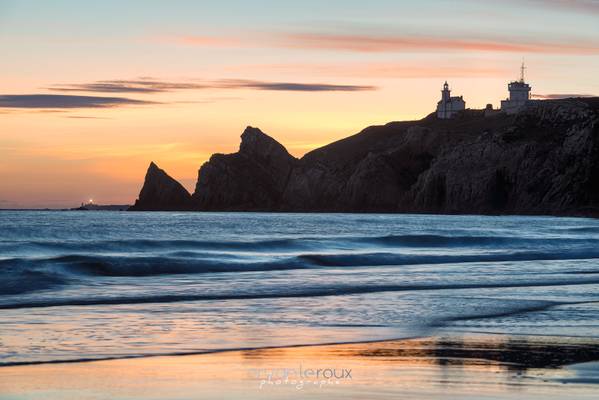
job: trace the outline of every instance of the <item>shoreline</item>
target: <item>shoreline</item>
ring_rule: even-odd
[[[125,356],[118,356],[102,358],[87,358],[60,360],[11,362],[7,363],[0,362],[0,372],[3,368],[32,366],[39,365],[46,365],[67,364],[90,363],[109,361],[121,361],[165,357],[180,357],[210,355],[215,354],[258,351],[265,351],[285,349],[307,348],[316,347],[328,347],[350,345],[366,345],[376,343],[399,342],[408,340],[425,339],[426,337],[415,336],[413,337],[382,339],[377,339],[361,341],[330,342],[309,344],[296,344],[276,346],[252,347],[245,347],[218,349],[213,349],[185,352],[177,352],[153,354],[145,354]]]
[[[125,361],[165,357],[186,357],[215,355],[226,353],[273,351],[278,350],[312,348],[323,348],[327,349],[346,346],[348,347],[378,345],[385,345],[389,343],[408,344],[415,342],[432,343],[436,341],[446,341],[452,349],[462,338],[465,343],[477,342],[482,343],[498,338],[507,338],[511,341],[524,343],[531,342],[536,345],[544,342],[550,347],[558,348],[565,343],[589,346],[595,350],[596,357],[589,360],[575,359],[568,363],[558,364],[562,366],[582,362],[588,362],[599,361],[599,338],[569,335],[565,336],[530,334],[511,334],[476,331],[458,332],[450,331],[430,336],[413,336],[394,338],[336,342],[311,343],[274,346],[228,348],[218,349],[210,349],[186,352],[179,352],[115,356],[111,356],[104,358],[88,358],[40,361],[31,361],[0,363],[0,370],[5,368],[44,365],[90,363],[113,361]]]
[[[48,398],[96,398],[88,395],[96,393],[112,398],[196,398],[201,394],[201,398],[277,398],[281,396],[300,399],[307,395],[335,399],[361,395],[376,399],[396,398],[399,393],[409,398],[447,398],[448,387],[455,398],[570,398],[591,399],[599,390],[596,380],[589,378],[589,371],[596,371],[599,359],[599,339],[586,338],[526,336],[466,333],[420,338],[363,342],[228,350],[191,355],[161,355],[152,357],[26,365],[4,366],[0,378],[0,398],[21,399]]]

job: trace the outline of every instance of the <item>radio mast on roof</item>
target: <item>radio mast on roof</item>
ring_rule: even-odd
[[[501,110],[508,114],[515,114],[525,106],[530,100],[530,96],[531,86],[525,82],[525,73],[526,67],[523,61],[520,70],[521,73],[520,80],[511,82],[508,85],[509,94],[510,94],[509,98],[501,101]]]

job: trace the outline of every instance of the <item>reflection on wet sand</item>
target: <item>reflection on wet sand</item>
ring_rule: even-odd
[[[501,336],[497,335],[447,337],[353,344],[248,350],[190,356],[177,356],[64,364],[49,364],[6,367],[0,369],[0,397],[15,399],[85,399],[108,398],[154,399],[279,398],[302,399],[307,397],[321,399],[447,398],[449,392],[453,398],[492,399],[503,398],[532,399],[569,398],[592,399],[599,393],[599,386],[590,384],[564,384],[560,382],[576,382],[570,370],[559,368],[565,365],[599,360],[599,342],[588,339]]]
[[[568,338],[552,338],[517,336],[489,335],[484,337],[444,337],[429,339],[384,342],[380,342],[376,348],[356,352],[356,356],[388,359],[396,363],[406,359],[410,360],[421,359],[426,362],[431,362],[441,365],[480,365],[497,364],[514,371],[525,371],[532,368],[557,368],[565,365],[599,360],[599,341],[590,339]]]

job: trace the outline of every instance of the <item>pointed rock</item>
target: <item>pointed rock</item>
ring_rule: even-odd
[[[191,210],[192,206],[191,195],[182,185],[157,166],[154,162],[151,162],[146,174],[144,184],[139,195],[139,199],[135,203],[130,209],[133,211],[143,211],[166,210],[172,211],[185,210]]]
[[[284,146],[271,137],[262,132],[260,129],[248,126],[241,135],[241,142],[239,152],[250,157],[260,158],[263,160],[272,159],[274,160],[279,159],[286,162],[291,158],[293,158],[287,151]]]
[[[272,210],[277,209],[293,166],[297,161],[282,145],[259,129],[251,127],[247,127],[241,136],[240,150],[236,153],[226,155],[220,154],[213,155],[208,162],[201,167],[198,174],[198,181],[193,197],[197,207],[204,210]]]

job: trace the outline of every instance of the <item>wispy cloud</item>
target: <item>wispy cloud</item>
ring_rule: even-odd
[[[65,109],[88,108],[103,108],[116,107],[130,105],[136,105],[157,104],[154,102],[139,100],[122,97],[75,96],[71,95],[39,94],[22,94],[20,95],[0,95],[0,108],[38,109]]]
[[[104,80],[87,83],[81,83],[57,85],[49,87],[50,90],[66,92],[90,92],[113,93],[157,93],[178,90],[201,89],[207,88],[207,86],[202,84],[187,82],[176,82],[162,81],[150,79],[139,79],[135,80]]]
[[[536,99],[553,100],[559,99],[574,98],[578,98],[595,97],[594,95],[586,94],[532,94],[532,97]]]
[[[149,93],[156,93],[172,91],[185,90],[220,89],[247,89],[277,91],[304,91],[308,92],[343,91],[349,92],[356,91],[376,90],[375,86],[350,85],[319,83],[275,82],[240,79],[224,79],[212,81],[200,82],[195,81],[187,82],[176,82],[140,79],[138,80],[113,80],[99,81],[88,83],[66,84],[58,85],[50,87],[49,90],[64,91],[111,93],[118,92],[126,93],[130,92]]]
[[[411,35],[396,35],[342,34],[296,33],[284,35],[280,39],[280,44],[290,48],[309,49],[338,50],[357,52],[397,52],[420,51],[472,51],[526,53],[584,54],[599,54],[599,42],[586,42],[582,41],[570,42],[544,42],[508,39],[477,39]]]
[[[343,85],[319,83],[304,83],[282,82],[270,82],[250,80],[220,80],[215,87],[231,89],[251,89],[273,91],[306,91],[311,92],[334,91],[344,91],[348,92],[377,90],[376,86],[347,85]]]
[[[172,39],[171,42],[203,47],[264,47],[294,49],[322,50],[373,53],[389,53],[441,51],[484,52],[562,54],[594,55],[599,54],[599,41],[582,38],[570,38],[561,40],[533,40],[528,37],[500,36],[494,37],[473,37],[466,34],[458,35],[454,33],[431,35],[424,35],[407,32],[394,34],[354,33],[285,32],[266,35],[249,34],[235,38],[225,36],[221,38],[213,37],[187,35]]]

